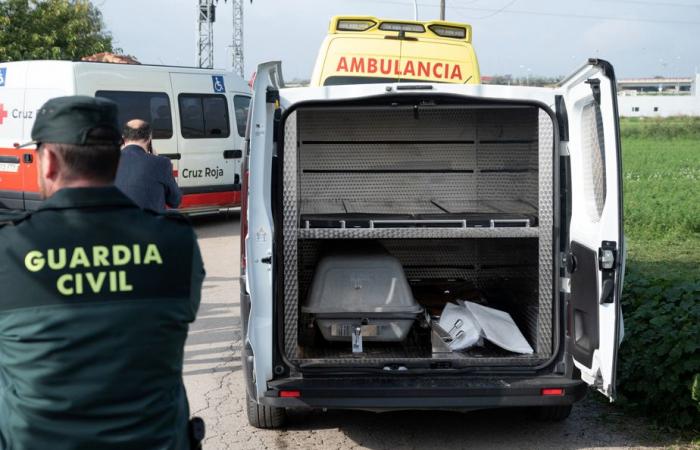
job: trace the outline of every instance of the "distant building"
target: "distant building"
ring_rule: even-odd
[[[687,116],[700,116],[700,73],[693,77],[685,78],[647,78],[625,79],[618,80],[618,108],[620,116],[635,117],[665,117],[682,115]]]
[[[687,95],[691,93],[694,79],[692,77],[676,78],[671,78],[655,77],[653,78],[630,78],[618,80],[618,92],[630,95],[641,94],[674,94]]]

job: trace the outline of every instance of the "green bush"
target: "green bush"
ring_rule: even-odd
[[[625,320],[625,337],[620,350],[618,386],[622,404],[648,417],[663,425],[685,429],[700,429],[700,403],[698,399],[698,379],[700,372],[700,278],[685,282],[664,278],[653,279],[640,275],[632,268],[626,276],[622,302],[623,313]]]
[[[666,139],[696,139],[700,138],[700,117],[682,116],[665,118],[622,118],[620,121],[621,138],[643,138]]]

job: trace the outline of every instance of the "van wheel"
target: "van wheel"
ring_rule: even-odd
[[[285,408],[274,407],[261,405],[256,402],[246,393],[247,413],[249,424],[254,427],[264,429],[274,429],[281,428],[286,421],[287,416]]]
[[[562,421],[569,417],[572,410],[572,405],[559,405],[555,406],[546,406],[538,407],[537,412],[537,416],[539,420],[546,421],[555,422]]]

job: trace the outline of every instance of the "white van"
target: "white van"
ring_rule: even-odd
[[[151,123],[154,131],[153,147],[156,152],[171,159],[178,184],[183,192],[182,212],[213,210],[240,205],[240,163],[251,90],[244,80],[229,72],[193,68],[64,61],[27,61],[21,62],[0,63],[0,208],[35,210],[40,202],[36,173],[35,149],[16,149],[15,144],[29,141],[35,113],[44,102],[53,97],[69,95],[87,95],[108,98],[118,103],[120,124],[134,118],[141,118]]]
[[[589,384],[613,400],[617,352],[621,331],[620,297],[624,265],[619,131],[615,78],[611,64],[593,58],[556,88],[506,86],[391,83],[285,89],[278,63],[263,64],[257,71],[244,164],[241,298],[244,344],[242,352],[249,420],[253,426],[267,428],[282,426],[287,408],[324,408],[373,410],[422,409],[467,410],[502,407],[533,407],[545,419],[563,420]],[[454,344],[476,330],[474,343],[458,348]],[[449,311],[461,311],[463,319],[444,322]],[[508,345],[517,337],[522,345]]]

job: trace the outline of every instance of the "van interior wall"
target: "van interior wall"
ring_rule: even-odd
[[[314,346],[300,345],[299,334],[304,328],[300,307],[308,293],[318,259],[329,252],[380,247],[400,260],[416,299],[436,313],[445,302],[474,295],[475,290],[488,297],[489,306],[509,312],[536,353],[528,358],[495,352],[481,355],[506,364],[534,364],[546,360],[552,352],[551,252],[552,248],[552,120],[538,107],[516,104],[435,104],[427,100],[407,104],[300,107],[286,119],[284,132],[283,207],[285,351],[291,360],[322,359],[334,362],[349,354],[349,344],[339,347],[318,341]],[[439,221],[482,221],[487,228],[489,221],[518,221],[517,227],[484,239],[466,229],[446,236],[447,225]],[[366,220],[422,221],[413,228],[367,227]],[[408,339],[402,356],[431,358],[430,347],[411,347],[415,342]],[[378,358],[395,356],[389,348],[374,355]],[[451,295],[436,295],[440,286]]]
[[[347,109],[343,108],[306,108],[298,111],[299,135],[299,208],[301,215],[354,214],[441,214],[479,214],[528,216],[536,219],[538,200],[538,109],[533,107],[483,107],[411,105]]]

